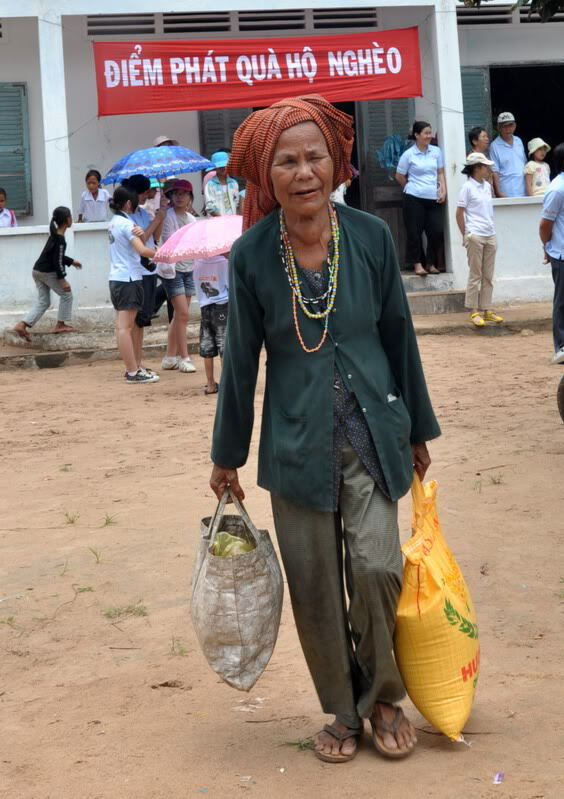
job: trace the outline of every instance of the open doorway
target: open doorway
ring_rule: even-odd
[[[528,141],[536,136],[542,138],[553,147],[564,140],[564,104],[561,99],[564,82],[564,65],[538,65],[530,66],[513,65],[509,66],[490,67],[490,82],[491,100],[494,129],[497,116],[501,111],[511,111],[515,116],[517,123],[516,133],[523,141],[526,147]],[[551,152],[546,159],[551,166]]]

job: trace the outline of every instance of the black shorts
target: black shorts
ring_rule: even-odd
[[[111,302],[116,311],[131,310],[140,310],[143,305],[143,284],[141,279],[127,282],[123,281],[109,281]]]
[[[218,304],[212,303],[201,308],[200,341],[200,356],[203,358],[212,358],[218,355],[223,357],[228,311],[228,303]]]
[[[157,285],[157,274],[152,275],[143,275],[142,279],[143,291],[143,304],[141,310],[138,311],[135,321],[136,325],[141,328],[152,324],[151,320],[155,309],[155,297]]]

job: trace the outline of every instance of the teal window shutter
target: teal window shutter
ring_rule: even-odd
[[[7,207],[15,211],[16,215],[31,215],[33,211],[32,206],[30,152],[29,149],[29,123],[27,97],[27,86],[23,83],[0,83],[0,186],[6,190],[8,197]]]
[[[224,109],[212,109],[199,111],[200,138],[200,151],[205,157],[209,158],[213,152],[220,151],[227,147],[231,147],[233,135],[241,123],[253,112],[253,108],[226,108]]]
[[[490,90],[489,81],[489,68],[473,67],[463,67],[461,71],[464,118],[465,134],[467,134],[472,127],[479,126],[485,127],[491,135],[492,128]],[[466,138],[466,151],[470,149],[468,140]]]

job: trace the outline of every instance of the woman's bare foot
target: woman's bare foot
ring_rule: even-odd
[[[31,338],[28,332],[26,324],[22,320],[14,326],[13,331],[16,335],[28,342],[31,342]]]
[[[55,333],[67,333],[78,332],[78,329],[70,325],[67,325],[65,322],[57,321],[56,325],[52,332]]]
[[[373,740],[378,751],[385,756],[394,757],[401,757],[411,753],[417,742],[416,731],[412,724],[405,716],[401,708],[387,703],[376,703],[370,720],[373,728]]]
[[[324,759],[327,758],[328,761],[338,762],[345,759],[350,760],[355,756],[357,749],[357,735],[361,732],[357,730],[352,731],[343,724],[335,719],[332,725],[328,725],[315,736],[315,752]],[[341,740],[330,733],[327,728],[332,728],[338,733],[354,732],[354,734]]]
[[[427,270],[429,274],[440,274],[440,270],[438,269],[433,265],[430,265]]]
[[[427,272],[423,267],[421,263],[416,263],[414,266],[414,271],[416,275],[421,276],[426,276]]]

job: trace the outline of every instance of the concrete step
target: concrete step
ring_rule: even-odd
[[[432,290],[409,292],[407,294],[410,309],[413,315],[425,315],[451,313],[464,311],[464,306],[465,292],[461,290],[447,289],[449,290]]]
[[[404,288],[407,293],[417,292],[442,291],[452,289],[453,285],[452,273],[443,273],[436,275],[428,275],[425,277],[420,277],[413,272],[401,271]]]

